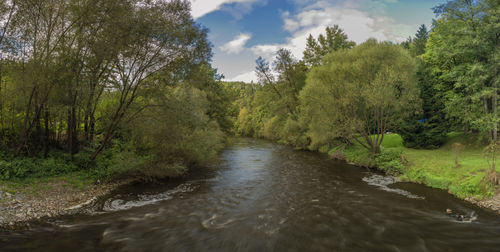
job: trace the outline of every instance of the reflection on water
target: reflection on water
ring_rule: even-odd
[[[160,185],[139,185],[124,187],[115,194],[91,206],[88,214],[65,217],[27,232],[0,234],[0,251],[7,251],[143,251],[336,251],[340,250],[355,251],[485,251],[500,250],[500,221],[498,216],[456,199],[442,191],[427,188],[420,185],[398,182],[393,178],[374,173],[330,159],[320,154],[297,151],[267,142],[249,139],[242,139],[221,153],[219,162],[208,168],[196,172],[184,181]],[[469,218],[467,222],[459,221],[445,214],[447,207]]]

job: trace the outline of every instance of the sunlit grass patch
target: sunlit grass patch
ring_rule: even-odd
[[[386,148],[390,148],[403,147],[403,140],[400,135],[392,133],[390,134],[388,134],[384,135],[384,138],[382,142],[382,147]]]
[[[51,177],[34,178],[18,179],[9,180],[9,181],[4,180],[0,180],[0,189],[13,195],[18,193],[29,194],[40,196],[39,193],[46,190],[52,188],[54,183],[61,183],[65,186],[70,186],[76,189],[81,190],[94,183],[95,179],[87,174],[83,172],[75,172]]]
[[[370,164],[392,173],[395,168],[402,180],[425,184],[432,187],[446,190],[455,195],[461,198],[473,197],[478,199],[492,196],[495,189],[492,185],[485,183],[483,179],[488,168],[488,164],[483,154],[484,144],[474,135],[465,135],[461,133],[450,133],[445,145],[438,149],[430,150],[413,149],[405,148],[401,137],[397,134],[386,134],[382,143],[382,154],[401,150],[405,160],[398,160],[398,157],[394,155],[393,160],[386,160],[382,159],[384,163],[376,162],[376,157],[360,145],[356,144],[346,147],[341,150],[346,157],[347,161],[366,166]],[[459,143],[465,147],[457,153],[453,148],[453,143]],[[404,168],[399,167],[398,161],[405,162]],[[334,151],[340,151],[334,147],[330,150],[330,154]],[[455,162],[456,157],[458,162],[458,167]],[[500,172],[500,166],[495,168]]]

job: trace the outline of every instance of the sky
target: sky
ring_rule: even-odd
[[[431,8],[447,1],[445,0],[295,0],[191,0],[192,14],[195,21],[209,29],[209,39],[213,45],[213,66],[218,69],[219,73],[224,75],[226,81],[258,81],[255,72],[255,60],[260,56],[271,62],[279,48],[285,48],[291,50],[296,59],[301,59],[306,43],[306,38],[311,34],[315,37],[324,32],[327,26],[339,25],[345,32],[351,40],[359,44],[370,38],[374,38],[381,41],[401,42],[414,35],[420,25],[425,24],[429,29],[435,16]]]

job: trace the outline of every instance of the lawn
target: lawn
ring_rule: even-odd
[[[410,181],[423,183],[429,186],[448,190],[451,193],[463,198],[472,197],[481,198],[492,196],[494,188],[483,182],[483,178],[489,166],[487,161],[483,153],[484,146],[480,144],[472,137],[467,137],[460,134],[450,134],[445,145],[438,149],[434,150],[418,150],[405,148],[404,152],[408,161],[408,165],[405,173],[402,178]],[[456,153],[452,147],[453,143],[459,143],[464,146],[464,150],[459,152],[458,157],[458,168],[455,163]],[[398,135],[394,134],[391,138],[400,138]]]
[[[399,168],[400,173],[399,176],[402,180],[426,184],[431,187],[447,190],[451,193],[461,198],[466,198],[471,197],[479,199],[485,198],[493,195],[495,187],[487,183],[484,183],[483,179],[488,168],[488,164],[486,159],[483,154],[484,146],[477,141],[475,136],[467,136],[457,133],[450,133],[448,137],[446,144],[438,149],[430,150],[410,149],[403,146],[402,138],[397,134],[391,134],[385,135],[382,145],[382,153],[387,152],[392,152],[399,159],[398,153],[402,153],[407,162]],[[349,162],[366,166],[381,166],[369,152],[359,145],[356,144],[348,147],[333,147],[328,153],[337,155],[340,151],[344,158]],[[459,166],[457,167],[455,163],[456,153],[452,147],[453,143],[460,143],[465,147],[458,155],[458,160]],[[498,165],[496,171],[500,171]]]
[[[22,193],[27,194],[38,194],[41,189],[46,189],[50,188],[52,184],[58,183],[62,183],[66,185],[72,186],[73,188],[81,190],[90,185],[94,183],[95,180],[86,174],[82,172],[74,172],[66,174],[50,177],[37,178],[17,179],[6,181],[0,179],[0,190],[12,194]]]

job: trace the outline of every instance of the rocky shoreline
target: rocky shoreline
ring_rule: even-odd
[[[493,211],[498,214],[500,214],[500,192],[498,192],[491,198],[482,200],[478,200],[470,198],[465,199],[465,200],[482,208],[484,208]]]
[[[79,209],[86,205],[90,204],[99,198],[107,195],[120,186],[131,183],[135,180],[130,179],[124,180],[101,183],[86,186],[82,189],[76,188],[66,181],[56,181],[44,183],[42,188],[30,188],[30,186],[15,194],[3,191],[0,184],[0,230],[18,230],[29,229],[32,223],[42,222],[46,219],[68,214],[73,214],[77,213]]]

